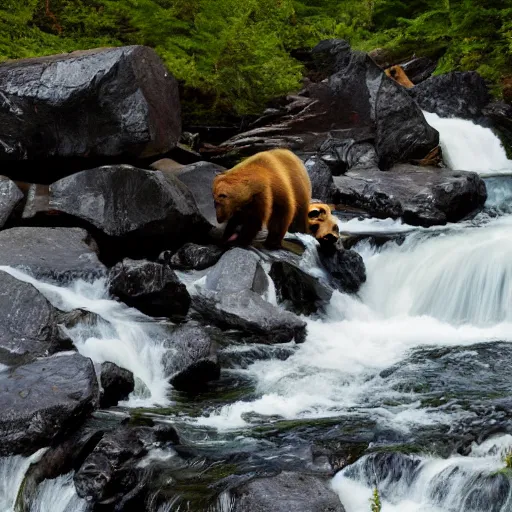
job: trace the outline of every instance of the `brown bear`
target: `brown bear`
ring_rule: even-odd
[[[329,205],[320,203],[314,203],[309,206],[308,218],[309,232],[314,235],[314,236],[320,244],[327,244],[334,245],[339,239],[340,235],[337,220],[331,212]]]
[[[413,82],[409,79],[404,70],[400,65],[395,65],[385,70],[386,75],[394,80],[401,85],[407,88],[411,88],[414,87]]]
[[[311,197],[311,183],[303,162],[289,150],[275,149],[258,153],[246,159],[231,169],[215,177],[213,184],[213,194],[217,220],[220,224],[228,221],[223,240],[244,246],[249,245],[264,225],[268,231],[265,246],[272,249],[279,248],[287,230],[308,233],[308,210]]]

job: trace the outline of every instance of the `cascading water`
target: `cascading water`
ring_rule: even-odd
[[[483,362],[479,354],[497,343],[512,343],[512,248],[510,202],[512,195],[512,179],[504,175],[487,179],[489,196],[485,215],[465,223],[435,228],[416,228],[397,221],[370,219],[343,223],[342,231],[358,233],[398,233],[406,237],[403,243],[390,241],[378,250],[363,240],[357,247],[367,265],[367,280],[357,297],[335,293],[322,318],[308,319],[308,337],[304,345],[283,347],[289,358],[272,357],[278,348],[256,347],[269,356],[223,372],[252,383],[249,394],[227,404],[209,404],[193,418],[179,417],[193,428],[214,427],[217,436],[211,446],[219,446],[223,436],[235,431],[236,440],[251,436],[251,427],[266,422],[336,418],[346,422],[360,417],[374,428],[407,438],[439,425],[445,428],[474,419],[476,413],[458,400],[464,390],[439,391],[431,381],[419,384],[415,369],[424,368],[423,380],[451,365],[481,369],[490,380],[493,355]],[[512,438],[505,436],[473,446],[470,456],[444,459],[424,455],[385,457],[370,453],[340,472],[332,482],[348,512],[368,512],[372,488],[377,485],[383,501],[383,512],[452,512],[508,511],[512,505],[508,476],[494,477],[503,466],[502,453],[512,445]],[[109,299],[104,280],[92,284],[77,282],[65,288],[38,281],[16,270],[3,267],[5,271],[36,286],[54,305],[66,311],[82,308],[96,315],[96,321],[77,325],[68,331],[79,351],[97,363],[110,360],[133,372],[139,385],[124,406],[168,405],[173,399],[163,363],[167,326]],[[444,154],[451,166],[487,174],[512,168],[493,132],[463,120],[443,120],[430,113],[426,118],[440,131]],[[33,511],[66,510],[81,512],[83,505],[74,492],[70,474],[40,483]],[[30,461],[22,456],[0,460],[0,511],[12,511],[17,492]],[[505,378],[498,387],[502,394],[512,393]],[[188,284],[190,291],[201,275],[194,275]],[[500,491],[495,504],[485,496]],[[197,435],[204,445],[204,429]],[[173,509],[171,505],[161,505],[161,511]],[[216,510],[230,509],[226,504],[217,506]],[[313,239],[305,238],[306,243],[313,247]],[[218,498],[229,503],[228,494]],[[477,157],[468,153],[476,148]],[[498,392],[493,388],[487,398]]]
[[[451,168],[457,170],[475,171],[481,174],[512,173],[512,161],[507,158],[506,153],[499,139],[490,129],[477,125],[470,121],[456,118],[442,118],[433,113],[423,112],[427,122],[440,133],[440,143],[443,153],[443,157],[447,165]]]

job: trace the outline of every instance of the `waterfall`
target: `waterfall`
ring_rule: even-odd
[[[512,161],[508,160],[504,149],[499,139],[490,129],[475,124],[471,121],[455,118],[442,118],[433,113],[423,112],[427,122],[440,133],[440,143],[443,153],[443,157],[446,163],[451,169],[458,170],[474,171],[483,174],[512,173]]]
[[[347,512],[368,512],[373,489],[377,487],[382,503],[382,512],[475,512],[479,511],[508,512],[512,506],[512,489],[506,474],[501,472],[504,468],[503,456],[512,444],[512,436],[505,435],[489,439],[480,445],[474,445],[469,457],[454,456],[447,459],[438,459],[426,456],[411,456],[400,454],[373,454],[365,456],[336,475],[333,481],[333,488],[339,495]]]

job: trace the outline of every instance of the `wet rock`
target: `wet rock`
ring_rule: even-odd
[[[221,294],[205,290],[193,297],[192,302],[194,309],[205,319],[222,328],[239,330],[246,335],[245,340],[249,342],[254,342],[270,344],[275,343],[285,343],[293,340],[297,343],[304,342],[306,334],[306,323],[292,313],[283,310],[262,299],[260,295],[250,290],[244,290],[227,294]]]
[[[101,318],[99,314],[83,309],[75,309],[68,312],[60,312],[58,316],[58,323],[63,325],[67,328],[70,329],[80,324],[95,326]]]
[[[333,286],[343,293],[354,293],[358,291],[361,286],[366,280],[366,270],[363,259],[357,252],[343,248],[342,244],[339,242],[331,247],[320,247],[319,252],[320,261],[329,274]]]
[[[94,503],[107,502],[111,504],[121,501],[128,495],[144,485],[143,468],[137,466],[137,462],[146,455],[149,449],[163,442],[177,442],[178,440],[175,430],[171,427],[167,428],[168,432],[159,432],[148,427],[140,427],[134,428],[122,427],[111,432],[106,433],[75,474],[74,479],[77,495]]]
[[[194,391],[202,389],[209,381],[218,380],[220,376],[220,366],[218,361],[216,344],[206,329],[200,326],[190,325],[184,325],[175,329],[165,344],[170,348],[164,359],[165,372],[170,376],[170,382],[174,388],[180,391]]]
[[[131,307],[135,307],[149,316],[164,317],[180,320],[187,314],[190,304],[190,297],[185,285],[180,281],[172,269],[165,265],[145,260],[137,260],[125,259],[112,268],[109,275],[109,291]]]
[[[311,181],[312,187],[312,197],[326,203],[331,201],[333,190],[333,180],[331,171],[328,165],[323,160],[316,156],[314,156],[305,161],[305,166]]]
[[[133,391],[135,386],[133,373],[130,371],[120,367],[111,362],[105,362],[101,364],[100,379],[101,386],[103,390],[100,401],[100,407],[105,408],[117,405],[119,401],[127,399],[129,394]]]
[[[483,113],[490,122],[495,131],[500,138],[505,148],[508,148],[509,154],[512,149],[512,105],[502,102],[491,102],[483,109]]]
[[[174,174],[190,190],[200,212],[212,228],[218,228],[219,226],[217,222],[212,193],[212,186],[215,176],[224,170],[224,168],[216,164],[203,161],[188,165],[177,170]]]
[[[0,275],[0,362],[10,364],[52,354],[62,350],[68,350],[72,348],[72,343],[64,334],[57,325],[59,316],[58,312],[50,303],[33,285],[21,281],[2,271]]]
[[[6,222],[9,218],[13,210],[16,206],[23,198],[23,194],[13,181],[6,177],[0,175],[0,229],[4,226]]]
[[[231,138],[213,149],[211,159],[231,165],[244,156],[275,147],[283,147],[303,153],[316,153],[322,144],[331,137],[368,143],[372,145],[377,154],[379,167],[384,170],[399,162],[408,162],[412,159],[422,159],[439,144],[439,134],[426,121],[420,109],[405,89],[388,77],[367,54],[351,50],[346,42],[329,40],[318,45],[322,47],[327,43],[329,58],[333,58],[335,72],[326,81],[308,84],[300,96],[290,97],[290,104],[281,109],[281,115],[265,126],[260,126]]]
[[[364,140],[344,139],[339,139],[331,137],[321,146],[319,151],[320,157],[329,167],[334,176],[338,176],[345,173],[348,169],[355,168],[365,168],[378,167],[378,157],[373,144]],[[331,188],[331,197],[332,195],[332,186]]]
[[[422,110],[435,113],[442,117],[456,117],[466,119],[474,119],[482,116],[482,110],[490,101],[489,91],[483,78],[477,73],[472,71],[466,72],[459,72],[455,71],[446,74],[434,76],[412,88],[408,91]]]
[[[218,262],[224,251],[217,246],[213,245],[204,246],[192,243],[187,243],[168,259],[168,263],[174,268],[185,270],[202,270],[210,267],[214,265]]]
[[[283,303],[296,314],[303,314],[308,315],[317,312],[329,303],[332,295],[332,290],[328,287],[320,282],[317,278],[311,276],[295,265],[283,261],[279,261],[272,264],[269,274],[274,283],[278,300]]]
[[[51,228],[29,227],[19,227],[6,230],[0,232],[0,265],[16,267],[30,274],[36,278],[53,281],[59,283],[65,283],[77,279],[92,280],[106,275],[106,268],[98,259],[98,251],[94,240],[85,230],[76,228]]]
[[[427,57],[417,57],[419,58],[414,58],[404,63],[401,63],[401,67],[407,75],[410,80],[415,84],[422,82],[429,78],[437,67],[437,63]]]
[[[325,74],[326,77],[331,75],[341,70],[345,65],[344,60],[350,52],[350,46],[347,41],[339,39],[331,39],[321,41],[310,51],[317,70]]]
[[[58,181],[50,186],[50,209],[71,216],[92,228],[99,243],[108,244],[110,250],[120,252],[119,246],[127,247],[130,255],[137,257],[141,254],[148,256],[170,246],[179,247],[182,243],[200,239],[205,235],[208,226],[198,211],[191,193],[180,181],[173,176],[159,171],[148,171],[125,165],[111,165],[83,171]]]
[[[318,476],[293,472],[283,472],[276,476],[255,479],[231,492],[235,500],[234,512],[287,512],[291,511],[312,512],[344,512],[344,508],[336,494],[331,488],[327,480]]]
[[[0,455],[4,456],[18,453],[27,455],[35,452],[38,448],[45,446],[68,429],[76,427],[97,404],[99,391],[93,364],[91,360],[78,354],[72,354],[41,359],[25,365],[0,372],[0,407],[2,411],[0,418]]]
[[[181,132],[180,108],[177,82],[167,70],[153,49],[141,46],[127,46],[116,48],[104,48],[9,62],[0,65],[0,88],[3,94],[3,105],[0,109],[0,159],[38,159],[50,157],[89,157],[122,156],[143,157],[165,153],[176,145]]]
[[[373,216],[381,218],[402,218],[404,222],[413,225],[429,226],[457,221],[484,205],[487,196],[485,182],[475,173],[462,171],[440,170],[436,168],[420,167],[409,165],[399,165],[387,172],[382,172],[376,169],[353,170],[342,176],[333,178],[335,186],[334,203],[341,203],[364,209]]]
[[[233,248],[224,254],[216,265],[207,273],[205,284],[205,289],[225,295],[246,290],[250,290],[261,295],[268,289],[268,279],[261,265],[259,256],[252,252],[241,248]]]

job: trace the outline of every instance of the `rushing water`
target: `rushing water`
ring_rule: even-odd
[[[474,400],[499,399],[512,393],[505,371],[495,375],[490,370],[500,351],[512,341],[512,214],[512,166],[492,131],[458,119],[443,120],[430,113],[426,118],[440,131],[444,154],[451,166],[499,176],[487,177],[488,199],[485,211],[470,222],[431,228],[416,228],[397,221],[371,219],[345,221],[340,227],[346,233],[393,233],[400,236],[378,248],[364,240],[355,247],[365,259],[368,280],[356,297],[335,293],[322,317],[308,320],[308,339],[301,346],[263,347],[231,346],[223,349],[223,358],[233,363],[222,373],[238,382],[251,383],[249,393],[223,403],[205,403],[201,412],[189,418],[179,416],[193,429],[200,429],[197,437],[203,445],[208,444],[207,432],[217,432],[213,446],[221,446],[223,438],[241,444],[249,442],[253,426],[284,420],[314,421],[323,418],[337,418],[341,422],[363,417],[373,430],[393,433],[392,438],[414,439],[433,428],[449,429],[478,419],[478,412],[466,404]],[[507,475],[498,471],[503,468],[502,456],[512,445],[512,437],[503,434],[472,445],[469,454],[440,458],[423,452],[415,455],[369,453],[337,474],[332,484],[348,512],[367,512],[373,487],[377,487],[383,502],[383,512],[452,512],[511,511],[510,482]],[[110,299],[105,282],[76,282],[64,288],[34,280],[19,271],[3,267],[5,271],[36,286],[54,304],[62,310],[84,309],[95,315],[95,320],[75,326],[69,332],[79,352],[99,363],[109,360],[133,372],[138,386],[123,407],[170,405],[175,399],[163,365],[168,327]],[[74,491],[71,474],[39,484],[33,511],[81,511],[86,509]],[[31,461],[39,457],[39,452],[30,458],[14,457],[0,460],[0,512],[11,511],[24,475]],[[220,494],[215,510],[230,510],[229,494]],[[201,284],[202,274],[187,275],[189,290]],[[173,504],[166,503],[159,510],[174,511]],[[475,390],[480,384],[470,379],[481,379],[481,396]],[[316,261],[312,256],[307,263],[315,268]],[[286,351],[288,358],[277,356]]]
[[[433,113],[423,112],[428,123],[439,131],[444,160],[449,167],[456,170],[476,171],[481,174],[493,174],[502,172],[509,173],[512,169],[512,161],[508,160],[504,149],[498,137],[489,129],[475,124],[471,121],[455,118],[442,118]]]

